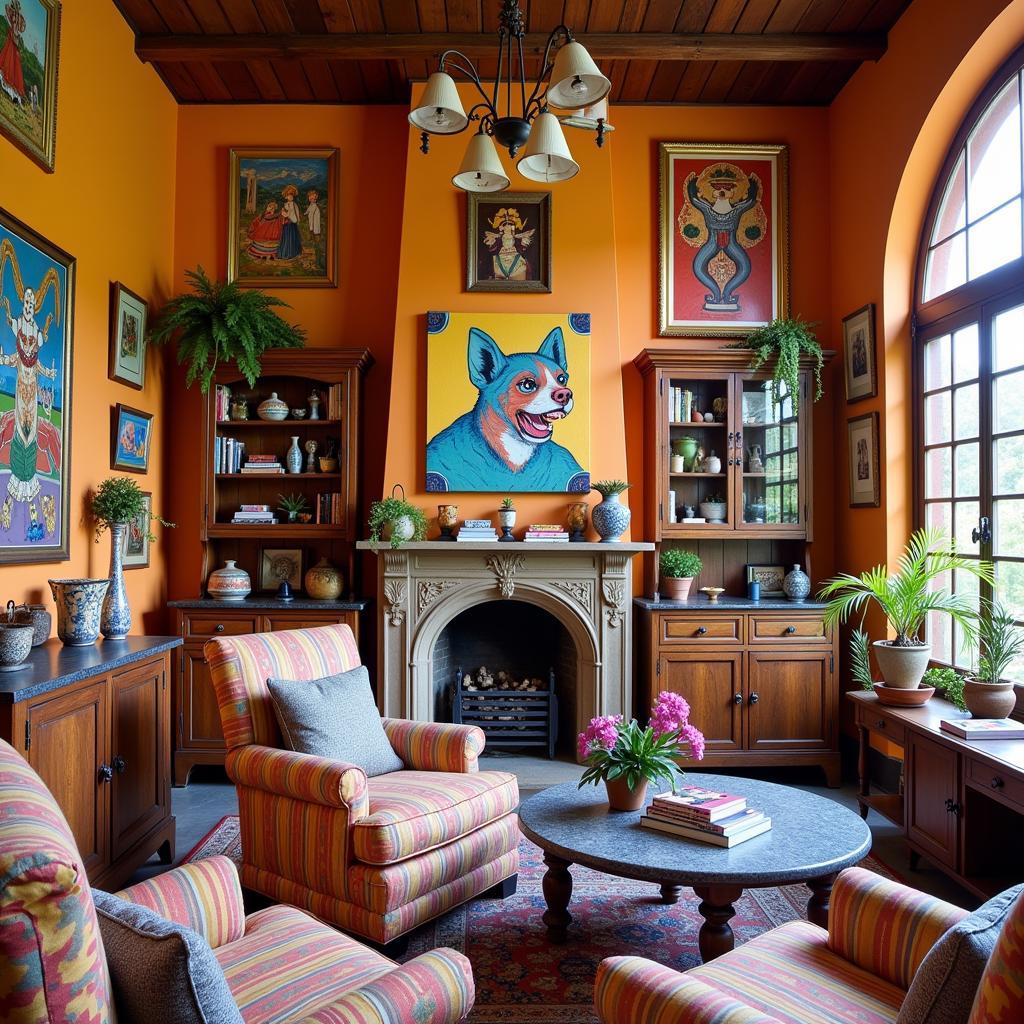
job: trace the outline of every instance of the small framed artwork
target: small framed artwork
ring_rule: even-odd
[[[337,283],[337,242],[339,195],[339,150],[335,148],[265,148],[229,150],[228,280],[255,287],[334,287]]]
[[[302,549],[262,549],[259,587],[262,591],[277,590],[281,583],[287,581],[293,590],[300,589],[302,582]]]
[[[510,292],[551,292],[551,193],[505,193],[496,199],[485,194],[467,193],[467,291]]]
[[[873,303],[869,303],[843,319],[844,359],[845,381],[847,402],[850,403],[878,395],[875,343],[875,308]]]
[[[150,538],[152,503],[152,493],[143,491],[143,496],[145,511],[135,518],[129,521],[127,530],[124,535],[122,554],[123,564],[125,569],[146,568],[150,565]]]
[[[761,597],[767,598],[774,597],[784,597],[783,583],[786,573],[785,566],[779,565],[746,564],[746,582],[750,583],[755,581],[759,583]]]
[[[141,390],[145,383],[146,334],[148,306],[144,300],[119,282],[114,282],[111,291],[110,332],[108,364],[108,378]]]
[[[880,507],[880,468],[879,413],[873,412],[848,420],[849,461],[850,473],[850,507]]]
[[[141,474],[148,472],[150,453],[153,415],[119,403],[112,409],[112,439],[111,468]]]
[[[4,19],[0,21],[0,132],[45,170],[52,173],[55,161],[57,85],[61,6],[58,0],[6,0],[3,6]]]

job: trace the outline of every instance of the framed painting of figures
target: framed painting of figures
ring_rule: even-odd
[[[0,563],[63,561],[69,557],[70,433],[71,428],[72,342],[75,260],[0,208]]]
[[[505,193],[496,198],[483,194],[467,193],[467,291],[536,292],[551,292],[551,193]]]
[[[788,167],[786,145],[660,143],[660,248],[659,335],[664,336],[728,337],[743,336],[775,318],[788,316]]]
[[[111,289],[110,331],[108,361],[108,378],[142,391],[145,384],[146,338],[148,305],[143,299],[119,282],[114,282]]]
[[[53,172],[55,152],[58,58],[61,8],[57,0],[0,0],[2,11],[0,15],[0,132],[48,172]]]
[[[337,235],[339,196],[339,152],[336,148],[231,149],[229,162],[230,188],[229,204],[228,279],[242,285],[284,287],[334,287],[337,282]]]

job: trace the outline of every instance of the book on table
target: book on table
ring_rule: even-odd
[[[682,786],[678,791],[659,794],[653,798],[652,806],[659,811],[673,812],[700,821],[715,822],[745,809],[746,805],[746,798],[735,794],[709,790],[694,786]]]
[[[971,740],[994,739],[1024,739],[1024,724],[1011,719],[978,719],[950,720],[942,719],[940,723],[941,729],[960,738]]]
[[[665,813],[650,805],[644,813],[648,818],[666,823],[699,830],[710,834],[727,835],[741,832],[761,822],[766,816],[762,810],[754,808],[746,808],[717,822],[701,822],[671,813]]]
[[[725,834],[708,831],[699,827],[692,827],[649,815],[642,816],[640,820],[641,826],[661,832],[721,847],[730,848],[771,830],[771,819],[759,812],[760,816],[750,826]]]

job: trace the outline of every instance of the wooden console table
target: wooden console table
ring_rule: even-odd
[[[69,823],[91,883],[104,889],[119,889],[136,868],[158,850],[162,862],[170,864],[174,857],[175,819],[171,813],[169,727],[170,689],[170,651],[181,644],[180,638],[132,636],[122,641],[107,641],[86,647],[66,647],[54,639],[32,651],[25,668],[0,675],[0,736],[22,754],[47,785]]]
[[[859,691],[847,695],[853,701],[860,742],[859,770],[861,815],[873,809],[903,829],[913,863],[921,855],[982,899],[1024,880],[1024,740],[964,741],[940,729],[940,720],[968,716],[943,699],[933,698],[921,708],[895,708],[882,705],[874,693]],[[904,749],[903,792],[896,794],[872,793],[868,772],[868,751],[872,734]]]

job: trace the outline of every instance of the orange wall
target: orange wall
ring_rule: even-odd
[[[109,0],[63,3],[55,173],[49,174],[0,137],[0,205],[78,259],[74,325],[74,359],[69,562],[0,568],[0,598],[44,600],[53,610],[46,579],[53,577],[107,575],[109,541],[96,545],[84,517],[86,494],[110,473],[108,407],[120,401],[156,414],[150,473],[133,478],[153,494],[156,511],[166,510],[166,492],[161,475],[165,449],[161,433],[165,418],[162,360],[151,353],[144,392],[107,380],[109,284],[116,279],[149,300],[170,290],[174,212],[174,169],[176,105],[153,71],[134,58],[132,32]],[[162,627],[167,532],[158,528],[159,542],[152,547],[150,568],[125,573],[136,632],[158,632]]]

